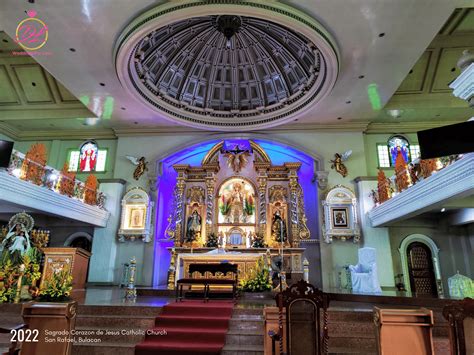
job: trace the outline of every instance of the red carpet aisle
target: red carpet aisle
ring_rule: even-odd
[[[229,321],[231,317],[233,309],[233,302],[227,302],[211,301],[207,303],[200,301],[186,301],[177,303],[175,302],[169,304],[164,307],[162,313],[157,317],[154,328],[146,333],[157,333],[146,335],[145,340],[135,347],[135,355],[168,354],[172,355],[181,354],[219,354],[224,345]]]

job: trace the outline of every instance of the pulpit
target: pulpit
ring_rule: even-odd
[[[45,255],[45,259],[42,277],[41,280],[40,288],[43,287],[45,280],[49,279],[53,273],[68,270],[69,274],[71,274],[73,278],[73,289],[84,289],[87,278],[87,274],[91,253],[81,248],[69,248],[65,247],[63,248],[43,248],[42,250]]]

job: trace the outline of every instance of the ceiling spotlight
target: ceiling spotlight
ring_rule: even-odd
[[[445,210],[447,209],[443,207],[440,211],[443,212],[447,211]]]
[[[403,111],[401,110],[395,109],[391,109],[393,110],[387,110],[387,113],[393,118],[400,118],[402,114]]]
[[[93,126],[97,124],[99,122],[99,118],[97,117],[89,117],[85,119],[85,125],[89,126]]]

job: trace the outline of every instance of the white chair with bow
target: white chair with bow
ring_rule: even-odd
[[[381,293],[381,290],[378,278],[376,259],[376,249],[367,247],[358,249],[358,264],[349,266],[351,273],[352,291],[356,293]]]

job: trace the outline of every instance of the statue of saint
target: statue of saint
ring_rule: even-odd
[[[242,189],[242,184],[238,183],[234,183],[232,192],[230,196],[230,207],[228,215],[228,219],[230,223],[246,223],[246,218],[244,214],[244,205],[245,193]]]
[[[192,241],[196,240],[200,238],[201,230],[201,217],[198,212],[197,210],[194,210],[192,214],[188,218],[187,223],[186,240],[188,241]]]
[[[31,247],[30,239],[28,232],[26,228],[23,224],[15,224],[10,230],[7,234],[5,238],[0,245],[0,252],[3,252],[4,249],[8,249],[9,253],[12,255],[12,259],[14,263],[21,262],[21,258]]]
[[[280,242],[282,242],[282,238],[283,238],[283,242],[287,242],[287,234],[285,222],[282,218],[279,210],[276,210],[276,211],[273,216],[271,232],[272,232],[272,237],[275,241]]]

